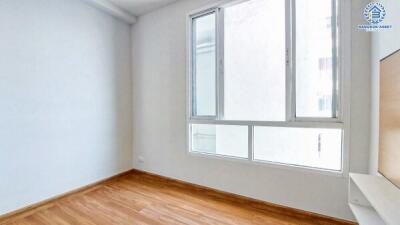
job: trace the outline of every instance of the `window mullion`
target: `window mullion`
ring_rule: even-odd
[[[196,59],[195,54],[195,47],[194,43],[196,43],[196,34],[195,36],[194,32],[196,29],[196,22],[195,24],[193,18],[191,18],[190,21],[191,25],[190,38],[190,73],[190,116],[191,118],[197,115],[197,108],[194,99],[196,99],[196,94],[195,96],[196,90],[196,86],[194,81],[196,80],[196,63],[194,63]]]
[[[216,85],[217,83],[217,120],[222,120],[224,117],[224,15],[223,8],[218,8],[217,10],[216,8],[217,20],[216,19],[217,27],[216,32],[217,38],[217,44],[216,42],[217,47],[216,68],[217,72],[216,74],[217,80]]]
[[[337,2],[336,0],[332,0],[332,18],[331,22],[332,32],[332,40],[333,44],[332,53],[332,86],[333,84],[332,91],[332,117],[335,118],[339,118],[340,104],[340,99],[338,93],[339,84],[340,81],[338,77],[338,65],[337,38]]]
[[[291,41],[290,39],[291,49],[291,70],[290,68],[291,76],[291,117],[292,121],[296,121],[296,103],[297,99],[296,92],[296,72],[297,74],[296,65],[296,54],[297,50],[296,45],[296,5],[295,0],[289,0],[290,2],[290,35]]]
[[[295,102],[295,62],[294,58],[295,50],[295,25],[294,20],[295,16],[294,3],[292,0],[286,0],[285,6],[286,10],[285,14],[286,20],[286,121],[295,121],[295,111],[296,107]]]

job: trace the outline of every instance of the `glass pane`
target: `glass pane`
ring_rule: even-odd
[[[296,117],[333,117],[332,109],[333,97],[333,87],[337,88],[337,83],[333,84],[333,58],[332,23],[332,0],[296,0]]]
[[[192,94],[193,96],[192,100],[193,114],[195,116],[216,116],[216,17],[214,13],[193,19],[193,66],[192,64],[193,72]]]
[[[305,128],[289,128],[267,127],[254,127],[254,156],[256,160],[260,160],[285,164],[295,165],[339,171],[341,170],[342,148],[342,133],[341,129],[327,129]]]
[[[229,156],[244,158],[248,158],[248,126],[215,125],[193,124],[191,127],[191,133],[192,137],[191,141],[192,145],[192,151],[197,152]]]
[[[285,120],[285,9],[285,1],[267,0],[251,0],[225,8],[224,14],[224,21],[225,25],[224,36],[224,59],[225,63],[224,70],[224,118],[228,120],[256,120],[279,121]]]

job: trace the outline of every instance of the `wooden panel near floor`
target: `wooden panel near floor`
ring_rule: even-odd
[[[0,225],[23,225],[27,224],[34,225],[52,225],[83,224],[87,225],[134,224],[152,225],[163,224],[188,224],[192,225],[211,224],[232,224],[287,225],[322,225],[353,224],[353,223],[312,213],[280,206],[191,184],[139,171],[132,171],[123,175],[93,186],[88,189],[53,200],[6,217],[0,220]]]

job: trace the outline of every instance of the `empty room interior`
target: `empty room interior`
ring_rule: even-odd
[[[292,225],[400,225],[400,0],[69,0],[0,0],[0,225]]]

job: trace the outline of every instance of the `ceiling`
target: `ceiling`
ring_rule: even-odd
[[[174,2],[178,0],[108,0],[112,3],[135,16],[139,16],[147,13],[154,10]]]

